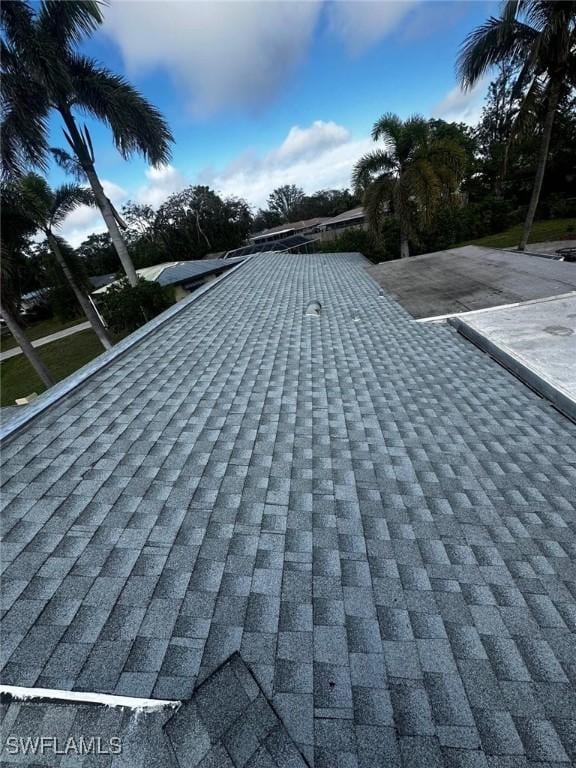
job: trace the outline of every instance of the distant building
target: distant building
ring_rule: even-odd
[[[146,280],[157,282],[163,286],[170,285],[174,287],[176,301],[184,298],[191,292],[203,284],[212,280],[224,271],[232,267],[242,259],[232,258],[227,260],[219,259],[191,261],[167,262],[137,270],[138,276]],[[92,295],[97,297],[107,292],[111,285],[117,284],[117,280],[108,283],[94,291]]]
[[[255,244],[260,244],[272,242],[281,239],[297,234],[301,235],[314,234],[322,223],[330,220],[325,217],[318,217],[310,219],[287,223],[272,227],[249,236],[249,240]]]
[[[116,273],[108,273],[110,274],[97,275],[89,277],[89,281],[93,289],[98,289],[108,285],[116,280],[117,276]]]
[[[360,206],[328,219],[324,220],[317,228],[317,231],[321,240],[330,240],[337,236],[343,230],[353,228],[366,228],[366,216],[364,207]]]
[[[299,234],[289,235],[270,240],[252,242],[248,245],[229,251],[224,257],[227,261],[231,258],[242,257],[259,253],[268,252],[276,252],[309,253],[313,248],[313,244],[316,238],[312,239]]]
[[[318,217],[306,220],[282,224],[262,231],[249,236],[250,242],[255,246],[268,246],[279,241],[284,241],[295,236],[304,236],[314,240],[331,240],[344,229],[360,227],[364,228],[366,219],[364,208],[360,206],[333,217]],[[267,247],[266,250],[288,250],[288,248]]]

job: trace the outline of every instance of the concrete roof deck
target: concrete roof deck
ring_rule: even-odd
[[[184,698],[237,650],[304,755],[317,766],[502,766],[568,762],[576,759],[576,431],[570,422],[447,326],[416,324],[392,297],[381,296],[358,254],[270,255],[252,260],[34,420],[3,446],[2,650],[4,684],[93,691],[167,699]],[[320,317],[303,316],[312,300],[322,303]]]
[[[374,279],[410,312],[415,318],[426,318],[481,309],[553,296],[576,290],[576,263],[564,262],[531,254],[476,246],[466,246],[370,266],[368,270]]]
[[[512,371],[576,422],[576,291],[569,294],[526,302],[510,307],[488,309],[453,318],[449,320],[458,330]]]

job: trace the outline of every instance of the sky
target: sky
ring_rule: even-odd
[[[108,129],[79,115],[92,132],[97,170],[111,199],[117,206],[130,199],[158,207],[168,196],[190,184],[207,184],[222,195],[243,197],[255,208],[265,205],[269,193],[278,185],[295,183],[308,193],[320,189],[349,187],[352,168],[358,157],[375,146],[369,137],[372,124],[384,112],[394,112],[404,119],[414,113],[472,124],[478,119],[487,85],[486,78],[466,94],[458,86],[454,69],[458,49],[467,33],[500,8],[491,0],[198,0],[110,0],[103,27],[81,46],[84,52],[131,81],[165,116],[175,137],[170,164],[152,169],[137,155],[126,162],[115,150]],[[97,211],[82,207],[69,216],[61,232],[75,247],[92,232],[104,231]],[[64,146],[59,119],[55,116],[51,124],[52,146]],[[52,167],[49,180],[56,185],[65,179],[61,171]]]

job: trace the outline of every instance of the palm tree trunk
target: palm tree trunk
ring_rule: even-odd
[[[62,105],[58,107],[69,133],[69,138],[73,149],[93,191],[96,203],[101,213],[109,233],[112,242],[130,283],[134,288],[138,283],[138,277],[119,228],[117,219],[118,215],[105,193],[94,167],[93,159],[88,148],[77,127],[73,116],[68,106]]]
[[[533,224],[539,200],[547,162],[553,124],[555,115],[559,100],[561,85],[560,80],[553,80],[550,84],[549,89],[547,111],[544,124],[538,164],[531,197],[523,230],[521,240],[518,246],[518,251],[524,251],[528,242]]]
[[[101,212],[115,249],[130,283],[134,288],[138,283],[138,278],[133,264],[122,236],[114,211],[110,202],[105,193],[93,166],[83,167],[94,194],[97,205]]]
[[[80,286],[79,286],[64,257],[57,239],[51,231],[46,232],[50,248],[56,260],[60,266],[78,301],[86,317],[90,323],[95,333],[105,349],[110,349],[112,346],[112,342],[108,335],[106,330],[89,300]]]
[[[408,238],[406,234],[401,227],[400,242],[400,254],[401,258],[408,258],[410,255]]]
[[[404,168],[401,165],[397,182],[395,189],[395,200],[396,216],[399,224],[400,232],[400,258],[404,259],[410,257],[409,243],[405,218],[405,200],[403,194],[403,189],[402,185]]]
[[[52,377],[44,363],[40,358],[32,345],[10,311],[0,301],[0,313],[4,319],[10,331],[30,363],[35,370],[47,389],[54,384]]]

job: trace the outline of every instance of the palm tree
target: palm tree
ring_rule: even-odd
[[[28,360],[38,374],[47,389],[55,383],[48,369],[26,336],[24,331],[16,319],[15,315],[5,300],[3,296],[0,299],[0,314],[5,321],[8,328]],[[6,273],[5,256],[2,261],[2,281],[4,284],[6,277]]]
[[[414,116],[404,121],[392,113],[386,113],[373,126],[372,139],[376,141],[383,140],[383,147],[363,156],[354,167],[353,184],[356,194],[363,198],[369,223],[376,231],[379,227],[383,216],[389,212],[397,219],[400,229],[400,251],[402,259],[409,256],[409,240],[416,237],[419,223],[428,221],[441,200],[449,198],[456,189],[465,165],[465,153],[461,146],[454,141],[437,138],[431,124],[420,116]]]
[[[543,91],[546,107],[546,113],[542,128],[541,144],[532,193],[518,250],[525,250],[536,213],[546,167],[555,115],[563,92],[576,85],[576,2],[572,0],[506,0],[500,17],[491,17],[467,36],[461,48],[458,63],[459,78],[464,87],[471,88],[493,65],[508,61],[521,60],[522,64],[516,85],[516,92],[525,92],[525,101],[532,102],[536,93]]]
[[[35,174],[29,174],[20,181],[19,187],[23,209],[37,227],[46,236],[49,247],[56,261],[62,270],[91,326],[105,349],[111,349],[112,343],[94,307],[69,266],[64,255],[62,241],[54,232],[63,222],[67,215],[81,205],[94,205],[94,198],[90,190],[74,184],[65,184],[53,191],[44,179]]]
[[[88,129],[77,123],[77,112],[104,122],[111,130],[115,146],[124,158],[140,152],[152,166],[169,161],[172,135],[160,112],[122,77],[115,74],[75,50],[75,45],[102,23],[101,3],[91,0],[43,0],[37,10],[22,0],[12,0],[1,4],[2,44],[2,165],[4,174],[21,175],[32,166],[46,169],[50,149],[48,145],[48,117],[53,110],[59,113],[64,123],[64,135],[77,162],[89,183],[123,267],[132,285],[139,281],[120,231],[117,215],[96,173],[94,151]]]
[[[0,262],[0,313],[8,328],[22,350],[24,354],[47,388],[53,385],[54,381],[48,369],[26,336],[17,319],[17,307],[19,296],[16,283],[17,263],[22,250],[27,240],[35,232],[35,227],[27,216],[23,215],[17,199],[17,194],[13,184],[2,184],[1,190],[2,218],[3,229],[2,236],[2,258]]]

